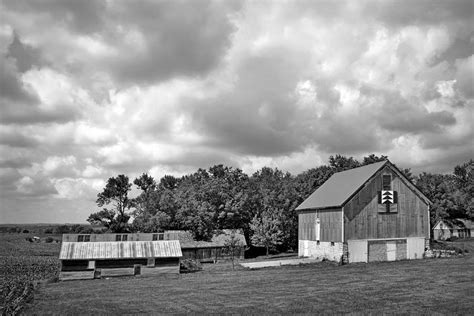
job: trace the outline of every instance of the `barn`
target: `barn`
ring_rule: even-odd
[[[468,238],[474,236],[474,222],[466,219],[456,219],[449,222],[444,220],[440,220],[434,225],[433,232],[433,240],[445,240],[452,237],[461,238]]]
[[[179,261],[182,254],[179,241],[175,240],[171,241],[134,241],[78,242],[63,242],[61,248],[59,258],[61,262],[60,280],[83,279],[91,279],[101,277],[135,275],[151,275],[172,274],[179,273]]]
[[[224,249],[225,244],[233,231],[229,229],[215,231],[210,241],[195,241],[190,231],[178,230],[170,230],[159,233],[116,233],[94,234],[63,234],[62,238],[63,242],[79,242],[83,243],[94,242],[110,242],[115,241],[119,242],[130,241],[146,241],[179,240],[182,252],[182,259],[193,259],[202,262],[215,262],[219,260],[224,260],[229,258],[230,254],[226,253]],[[242,245],[235,257],[238,259],[243,259],[246,245],[246,240],[241,230],[235,230],[235,237],[240,241]]]
[[[299,256],[306,257],[324,258],[336,261],[361,262],[386,261],[422,258],[425,250],[429,246],[430,228],[429,199],[389,161],[387,160],[336,173],[333,175],[301,204],[296,209],[298,213],[298,222]]]

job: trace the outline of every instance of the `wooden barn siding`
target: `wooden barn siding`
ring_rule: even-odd
[[[232,257],[229,255],[224,253],[222,247],[215,247],[211,248],[183,248],[182,251],[183,256],[182,259],[192,259],[202,261],[210,261],[228,259]],[[240,253],[236,253],[234,258],[239,259],[244,259],[244,249],[241,249]]]
[[[345,220],[344,231],[345,240],[356,239],[402,238],[403,237],[424,237],[429,238],[429,228],[428,207],[390,168],[385,167],[354,196],[349,202],[344,205]],[[382,188],[382,173],[388,173],[392,174],[392,190],[398,191],[398,201],[397,208],[398,212],[394,214],[380,214],[377,194]]]
[[[340,208],[335,208],[332,209],[305,211],[298,214],[298,235],[299,240],[316,240],[315,230],[316,216],[318,216],[320,220],[320,241],[335,242],[342,242],[342,217]]]
[[[157,233],[106,233],[104,234],[63,234],[62,241],[69,242],[78,242],[78,235],[90,235],[90,242],[112,241],[116,241],[116,235],[127,235],[127,241],[153,241],[153,234]],[[164,233],[164,240],[178,240],[175,233]]]

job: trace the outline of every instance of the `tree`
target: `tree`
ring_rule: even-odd
[[[456,166],[454,170],[454,181],[456,185],[456,190],[454,194],[456,202],[463,211],[465,218],[473,220],[474,218],[474,164],[474,160],[471,160],[463,164]]]
[[[418,176],[416,183],[417,187],[430,199],[433,204],[430,208],[430,215],[431,225],[434,225],[437,221],[441,219],[449,221],[458,217],[459,211],[453,194],[454,188],[453,175],[432,174],[424,172]]]
[[[266,212],[260,217],[255,216],[252,220],[250,226],[253,232],[251,239],[252,244],[256,246],[265,247],[267,256],[269,255],[269,251],[275,249],[276,246],[282,243],[283,234],[279,226],[280,223],[272,216]]]
[[[244,245],[241,241],[236,235],[236,231],[237,230],[233,229],[228,239],[225,241],[224,246],[224,252],[231,255],[232,267],[234,271],[234,267],[235,256],[236,254],[240,254],[242,249]]]
[[[370,155],[363,158],[363,160],[362,165],[366,165],[378,162],[387,160],[388,158],[388,156],[382,155],[379,157],[374,154],[370,154]]]
[[[92,224],[101,224],[113,232],[128,232],[128,222],[131,216],[125,212],[131,207],[131,200],[128,199],[128,193],[131,189],[132,184],[129,182],[129,178],[123,174],[116,177],[109,178],[105,187],[101,193],[99,193],[96,202],[99,207],[103,207],[105,205],[113,204],[111,209],[106,208],[104,207],[101,211],[91,214],[87,220]]]
[[[355,159],[352,157],[347,158],[347,157],[337,154],[336,156],[332,156],[332,154],[329,158],[329,164],[331,168],[333,168],[335,172],[338,172],[359,167],[361,166],[360,162]]]
[[[147,212],[150,207],[150,195],[156,188],[156,182],[152,177],[145,173],[143,173],[140,177],[136,178],[133,183],[140,189],[142,190],[141,194],[130,202],[135,207],[134,216],[138,216],[143,213]]]

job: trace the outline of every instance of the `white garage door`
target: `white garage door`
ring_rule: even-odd
[[[411,238],[407,238],[407,258],[410,259],[419,259],[423,258],[424,251],[425,245],[425,238],[423,237],[415,237]]]
[[[368,262],[368,247],[367,240],[349,240],[348,243],[348,250],[349,254],[348,255],[349,261],[350,263],[359,262]]]

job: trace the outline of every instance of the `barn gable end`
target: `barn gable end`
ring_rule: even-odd
[[[364,185],[349,201],[344,204],[345,223],[344,224],[344,240],[362,239],[400,238],[405,237],[422,237],[429,238],[429,206],[400,176],[391,165],[386,165],[376,173]],[[382,191],[382,175],[386,175],[391,177],[391,190],[397,192],[397,203],[392,204],[390,212],[386,212],[378,200],[378,192]]]

